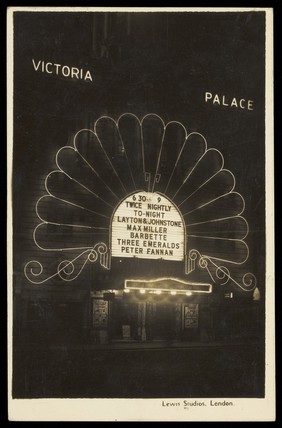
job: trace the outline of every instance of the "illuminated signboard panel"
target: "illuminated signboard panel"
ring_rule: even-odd
[[[138,192],[132,194],[122,201],[115,211],[112,219],[111,250],[112,257],[134,257],[146,259],[159,259],[181,261],[184,259],[185,247],[184,243],[185,229],[182,218],[178,210],[167,198],[160,194],[147,192]]]

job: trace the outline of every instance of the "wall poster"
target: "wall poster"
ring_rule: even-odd
[[[268,421],[275,419],[274,302],[273,145],[272,8],[160,8],[10,7],[7,14],[8,34],[8,197],[9,419],[19,421]]]
[[[185,305],[184,310],[184,319],[183,317],[184,327],[186,329],[196,328],[198,327],[199,317],[199,305],[197,304],[187,304],[189,305]]]
[[[93,299],[93,327],[97,329],[99,329],[107,327],[108,321],[108,302],[101,299]]]

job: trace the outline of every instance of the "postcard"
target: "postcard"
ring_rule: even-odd
[[[8,34],[8,256],[9,420],[15,421],[275,421],[274,262],[273,84],[273,10],[268,8],[162,8],[10,7],[7,14]]]

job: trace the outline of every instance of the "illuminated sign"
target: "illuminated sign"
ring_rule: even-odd
[[[112,218],[111,251],[112,257],[130,257],[171,260],[180,261],[184,259],[185,247],[185,227],[181,216],[177,208],[165,197],[159,193],[141,192],[132,194],[122,201],[115,211]]]
[[[36,213],[40,221],[33,230],[33,240],[38,249],[59,255],[56,270],[49,275],[40,261],[33,259],[24,265],[24,274],[29,282],[39,285],[56,278],[65,281],[74,281],[87,265],[96,263],[108,271],[118,258],[137,259],[135,279],[154,280],[165,272],[152,276],[152,270],[137,272],[141,259],[183,262],[183,280],[197,269],[206,271],[212,283],[223,285],[232,283],[244,291],[251,292],[257,287],[257,279],[252,272],[241,273],[239,269],[249,258],[249,248],[246,240],[249,230],[249,224],[242,214],[245,208],[245,201],[241,194],[235,191],[236,181],[234,174],[224,167],[224,157],[218,149],[208,147],[206,138],[198,132],[188,132],[180,122],[173,121],[166,123],[156,114],[147,114],[141,119],[130,113],[125,113],[115,120],[105,115],[96,120],[93,129],[82,129],[75,134],[72,144],[60,148],[56,154],[56,169],[47,174],[45,181],[45,194],[39,198],[36,204]],[[129,272],[124,271],[124,280],[134,272],[134,262]],[[172,267],[170,273],[174,278],[180,274],[179,266],[175,272]],[[39,69],[42,63],[35,63],[35,67]]]
[[[157,293],[158,291],[165,292],[169,292],[173,290],[179,294],[185,294],[190,295],[193,293],[212,293],[212,285],[208,283],[200,283],[182,280],[178,278],[170,277],[160,277],[162,278],[151,279],[153,280],[139,279],[129,279],[125,280],[125,290],[129,291],[132,290],[140,290],[144,292],[152,292]]]

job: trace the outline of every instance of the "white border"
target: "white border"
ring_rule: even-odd
[[[265,252],[266,250],[265,295],[265,300],[266,304],[265,309],[266,313],[265,322],[265,400],[275,416],[275,395],[276,391],[275,382],[275,328],[275,260],[274,247],[275,243],[274,234],[275,225],[274,224],[274,95],[273,91],[274,87],[273,54],[273,40],[272,36],[273,24],[273,12],[269,10],[266,13],[266,40],[265,44],[266,48],[265,55],[265,118],[265,204],[266,232],[265,239],[266,245]]]
[[[7,185],[7,242],[8,264],[8,410],[10,421],[227,421],[275,421],[275,352],[274,333],[275,329],[274,320],[274,180],[273,167],[274,163],[273,128],[273,8],[267,8],[131,8],[113,7],[109,8],[99,7],[9,7],[7,13],[7,73],[8,77],[7,86],[7,104],[9,120],[7,126],[7,156],[8,176]],[[11,392],[12,369],[11,365],[12,357],[11,341],[12,337],[12,319],[13,315],[12,300],[12,202],[11,185],[12,181],[13,129],[12,113],[13,109],[13,13],[18,11],[35,12],[91,12],[95,11],[158,12],[235,12],[262,11],[266,12],[266,114],[265,118],[266,132],[266,264],[266,380],[265,399],[227,399],[235,404],[231,407],[209,407],[209,399],[199,399],[207,403],[207,407],[190,407],[188,411],[180,407],[162,407],[162,399],[21,399],[12,399]],[[183,401],[181,398],[174,401]],[[193,402],[194,399],[186,399]]]
[[[13,309],[13,243],[12,208],[12,172],[13,150],[13,96],[14,92],[13,79],[14,62],[13,61],[13,15],[8,10],[7,15],[7,73],[7,151],[7,299],[7,312],[8,316],[7,323],[7,332],[8,344],[7,348],[8,368],[8,413],[10,414],[12,399],[12,331]]]
[[[248,12],[271,11],[271,8],[254,7],[252,8],[248,7],[244,8],[228,7],[225,8],[221,7],[194,7],[188,8],[190,7],[43,7],[39,6],[29,7],[30,6],[23,7],[9,7],[8,9],[12,12],[16,11],[39,12],[104,12],[171,12]]]

